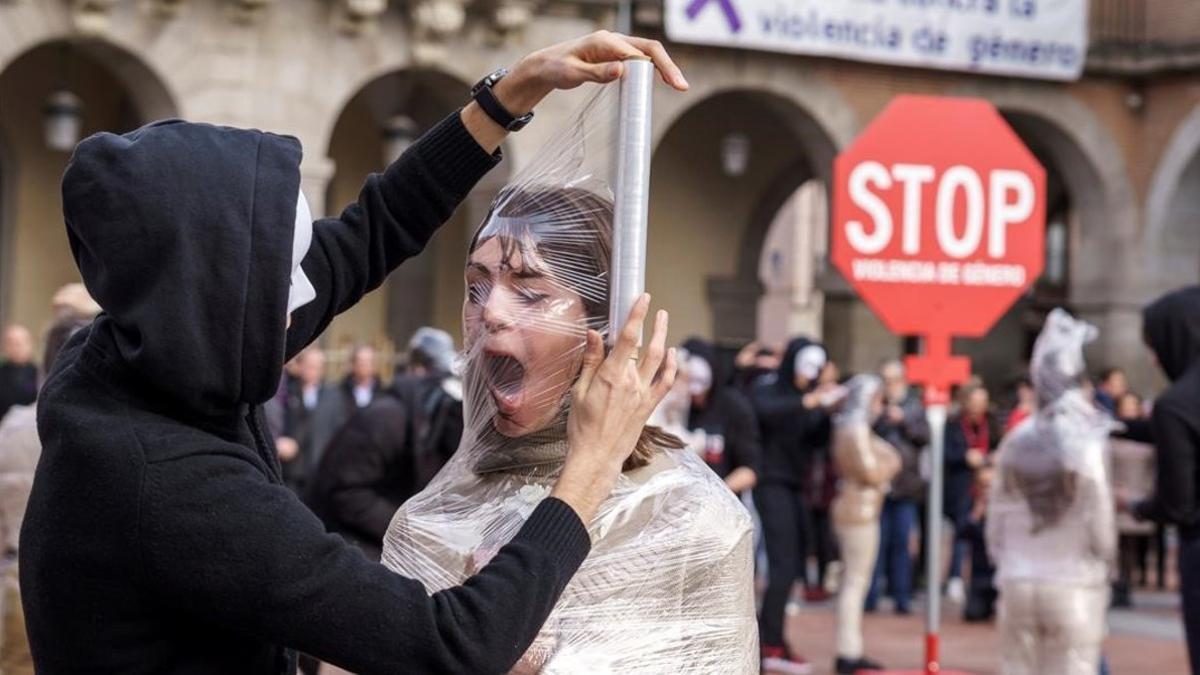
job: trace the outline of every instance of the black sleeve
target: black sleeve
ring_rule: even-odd
[[[323,503],[328,516],[339,524],[381,545],[392,518],[400,505],[380,489],[389,475],[390,464],[405,456],[403,445],[407,442],[407,412],[403,406],[383,403],[368,408],[360,412],[341,428],[331,442],[321,466],[319,480],[325,485]]]
[[[966,460],[967,445],[960,427],[956,429],[959,423],[954,419],[947,421],[944,434],[943,463],[946,468],[962,469],[968,467]]]
[[[758,472],[762,452],[759,425],[753,408],[747,399],[738,392],[731,390],[727,392],[730,401],[729,410],[731,417],[730,425],[733,430],[732,437],[726,441],[732,441],[730,451],[734,468],[746,467]]]
[[[499,161],[499,154],[489,156],[464,127],[457,111],[425,134],[382,173],[368,176],[356,202],[345,208],[339,217],[314,222],[313,243],[301,266],[317,290],[317,299],[293,312],[288,335],[287,353],[289,358],[318,336],[337,315],[353,306],[364,294],[380,286],[391,271],[408,258],[420,252],[438,227],[444,223],[481,177]]]
[[[922,406],[914,404],[905,407],[904,432],[909,442],[914,446],[919,449],[930,442],[930,431],[925,411]]]
[[[1112,434],[1115,437],[1148,444],[1153,444],[1153,428],[1150,420],[1142,419],[1125,419],[1119,421],[1124,425],[1123,429],[1117,431]]]
[[[158,602],[207,622],[224,625],[268,642],[297,649],[356,673],[506,673],[532,642],[565,586],[589,552],[590,536],[569,505],[552,498],[544,500],[509,544],[502,548],[489,565],[462,585],[429,595],[418,581],[394,574],[336,535],[326,533],[320,522],[286,487],[269,483],[260,471],[240,456],[213,454],[148,465],[138,514],[144,579]]]
[[[1196,453],[1200,451],[1200,445],[1194,429],[1188,424],[1186,416],[1163,400],[1154,406],[1151,422],[1156,454],[1156,472],[1155,495],[1135,506],[1135,515],[1139,518],[1188,526],[1194,525],[1196,517]]]

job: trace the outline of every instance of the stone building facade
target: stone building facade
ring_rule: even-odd
[[[1016,372],[1045,311],[1058,303],[1101,325],[1092,362],[1127,366],[1137,383],[1150,387],[1155,378],[1140,346],[1139,307],[1158,292],[1200,280],[1200,17],[1191,0],[1092,0],[1089,64],[1082,80],[1062,83],[884,66],[821,58],[670,44],[694,88],[686,94],[656,92],[648,284],[658,303],[672,310],[674,335],[705,335],[732,344],[758,336],[775,341],[799,330],[821,336],[848,369],[863,369],[905,349],[905,342],[888,334],[825,262],[825,192],[834,156],[899,92],[979,96],[992,100],[1048,169],[1054,271],[985,340],[958,345],[993,382]],[[379,170],[396,147],[398,114],[424,128],[465,102],[469,82],[535,48],[615,24],[616,6],[602,0],[0,0],[0,320],[42,328],[49,322],[48,297],[58,285],[77,279],[61,222],[58,181],[69,154],[48,149],[43,138],[46,100],[66,87],[82,99],[83,131],[128,130],[155,118],[176,117],[290,133],[304,143],[303,185],[315,212],[331,212],[352,199],[365,174]],[[578,91],[548,98],[535,123],[506,142],[507,161],[476,190],[423,256],[408,263],[382,288],[334,323],[324,341],[337,348],[354,341],[400,341],[425,322],[458,332],[462,261],[467,238],[500,185],[524,165],[587,93]],[[661,8],[653,1],[634,5],[634,31],[661,38]],[[729,137],[738,137],[746,165],[730,171],[726,156]]]

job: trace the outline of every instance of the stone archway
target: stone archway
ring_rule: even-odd
[[[492,171],[467,197],[451,219],[438,230],[422,254],[407,261],[391,274],[384,286],[363,298],[356,306],[337,318],[327,331],[323,342],[331,349],[335,370],[338,359],[352,343],[369,342],[399,350],[417,328],[429,324],[459,336],[462,298],[462,266],[469,235],[486,212],[492,198],[510,173],[507,161]],[[401,69],[381,74],[364,83],[355,95],[348,99],[330,132],[323,165],[310,158],[309,167],[320,166],[324,175],[312,176],[308,189],[326,188],[321,198],[327,212],[333,213],[355,199],[365,176],[385,169],[387,158],[385,128],[400,114],[415,124],[412,130],[416,136],[434,126],[462,104],[462,93],[470,86],[447,71],[431,69]]]
[[[94,39],[53,39],[34,44],[27,42],[22,50],[5,52],[0,77],[0,98],[6,102],[0,110],[0,251],[0,319],[25,324],[37,333],[50,321],[49,298],[58,285],[79,280],[62,224],[59,182],[70,153],[47,148],[44,139],[44,105],[51,93],[64,87],[78,96],[82,103],[80,138],[101,131],[126,132],[154,119],[174,115],[174,95],[149,66],[121,46]]]
[[[1131,368],[1145,361],[1140,346],[1139,293],[1141,274],[1134,251],[1140,246],[1137,207],[1124,156],[1107,127],[1085,106],[1060,87],[1052,85],[1031,88],[1027,82],[1020,88],[1001,82],[978,81],[953,93],[980,96],[993,102],[1026,143],[1058,177],[1069,205],[1068,256],[1070,263],[1063,304],[1078,315],[1098,325],[1101,337],[1089,348],[1088,356],[1091,366],[1122,365]],[[1035,318],[1048,307],[1033,308],[1033,313],[1021,318],[1018,313],[1031,307],[1027,301],[1004,318],[993,333],[993,340],[1019,341],[1017,359],[1024,356],[1038,327]]]
[[[1181,286],[1200,282],[1200,106],[1190,112],[1173,133],[1151,179],[1145,207],[1146,226],[1143,237],[1144,267],[1148,270],[1143,291],[1147,300],[1160,294]]]
[[[737,342],[755,338],[757,306],[764,289],[759,278],[759,261],[769,228],[781,207],[806,180],[826,178],[838,150],[858,132],[855,116],[834,87],[814,75],[785,67],[742,68],[737,60],[720,56],[704,63],[703,71],[689,73],[697,86],[684,97],[661,89],[655,97],[655,151],[652,171],[648,287],[673,313],[673,334],[680,338],[690,334],[706,335],[722,341]],[[721,173],[721,137],[734,131],[749,138],[751,159],[745,174],[735,177]],[[686,278],[678,276],[680,269],[689,270]]]

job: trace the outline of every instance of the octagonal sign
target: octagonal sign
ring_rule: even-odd
[[[835,266],[890,330],[901,335],[923,335],[947,347],[950,336],[982,337],[1041,274],[1044,262],[1045,171],[993,106],[985,100],[904,95],[896,98],[834,162],[831,256]]]

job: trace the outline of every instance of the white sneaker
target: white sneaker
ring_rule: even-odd
[[[761,663],[763,673],[774,673],[780,675],[810,675],[813,666],[802,657],[788,653],[783,649],[772,649],[768,648],[763,650],[763,657]]]
[[[965,601],[965,588],[962,578],[955,577],[948,580],[946,587],[946,595],[947,599],[956,604],[963,604]]]

